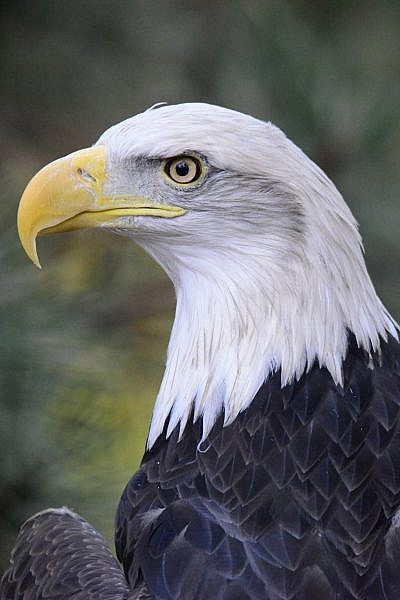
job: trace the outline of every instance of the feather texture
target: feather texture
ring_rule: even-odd
[[[338,386],[326,370],[315,366],[298,381],[281,389],[279,372],[271,377],[260,389],[252,404],[230,425],[224,427],[222,414],[206,439],[202,438],[201,420],[189,425],[180,439],[178,427],[167,439],[167,428],[151,450],[146,453],[141,468],[128,485],[122,497],[117,519],[117,550],[131,586],[144,580],[156,599],[168,600],[231,599],[305,600],[316,599],[367,600],[380,597],[397,600],[400,589],[400,578],[392,564],[399,546],[398,533],[391,530],[391,520],[400,502],[400,425],[397,417],[400,409],[400,352],[397,340],[382,344],[382,354],[374,356],[374,369],[370,368],[368,353],[359,348],[351,335],[348,354],[344,363],[344,387]]]
[[[5,600],[39,600],[43,599],[64,600],[142,600],[149,598],[143,586],[130,593],[126,580],[118,564],[112,555],[102,536],[82,518],[66,508],[46,510],[32,517],[22,527],[12,554],[9,568],[3,576],[0,586],[0,599]]]
[[[382,342],[380,354],[375,354],[372,369],[368,353],[358,347],[352,335],[344,367],[344,386],[338,386],[327,371],[316,364],[298,380],[282,389],[278,371],[260,389],[251,405],[226,427],[222,413],[207,438],[203,440],[201,419],[187,426],[182,437],[177,426],[169,437],[165,432],[145,455],[141,466],[124,491],[117,514],[116,531],[117,552],[125,572],[125,577],[102,538],[87,522],[67,509],[43,511],[24,524],[0,587],[1,600],[67,599],[126,600],[203,600],[211,596],[217,600],[379,600],[398,600],[400,585],[399,561],[400,535],[397,512],[400,501],[400,419],[400,350],[397,340]]]

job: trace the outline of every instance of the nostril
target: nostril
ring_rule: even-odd
[[[96,178],[91,175],[90,173],[85,170],[81,168],[77,168],[77,173],[79,176],[80,177],[86,181],[91,183],[95,183],[96,182]]]

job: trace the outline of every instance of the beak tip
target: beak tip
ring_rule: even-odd
[[[42,269],[37,252],[36,243],[36,239],[35,239],[30,243],[28,244],[22,243],[23,249],[24,249],[26,254],[33,263],[38,269]]]
[[[37,268],[41,270],[42,268],[41,264],[40,263],[36,249],[36,243],[34,249],[34,251],[28,254],[29,258],[31,259],[33,263]]]
[[[34,264],[37,268],[41,269],[39,258],[37,253],[36,240],[38,233],[35,229],[27,225],[24,218],[24,215],[21,210],[21,203],[20,205],[17,220],[17,228],[20,242],[26,254],[29,258]]]

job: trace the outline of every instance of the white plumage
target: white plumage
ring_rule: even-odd
[[[160,175],[151,181],[152,197],[165,202],[172,197],[175,203],[189,209],[184,216],[169,221],[138,217],[120,224],[120,230],[130,235],[156,259],[173,281],[177,297],[176,317],[169,345],[166,369],[154,411],[148,443],[151,448],[171,411],[170,432],[180,422],[182,432],[194,405],[196,418],[202,415],[205,438],[220,411],[224,407],[226,424],[232,422],[240,411],[246,408],[270,372],[281,368],[282,386],[298,377],[316,360],[329,371],[337,384],[342,382],[341,369],[347,343],[347,328],[353,332],[360,346],[369,351],[378,349],[380,336],[386,340],[386,331],[397,337],[395,324],[377,296],[366,269],[357,224],[338,190],[320,168],[313,162],[275,126],[225,108],[193,103],[147,111],[112,127],[97,142],[105,145],[110,156],[108,194],[141,185],[136,166],[132,180],[126,180],[126,164],[195,152],[206,159],[210,175],[195,187],[178,192],[167,184]]]

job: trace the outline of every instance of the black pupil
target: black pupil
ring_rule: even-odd
[[[177,163],[175,169],[176,167],[176,172],[178,176],[183,177],[187,176],[189,172],[189,166],[187,162],[182,160]]]

